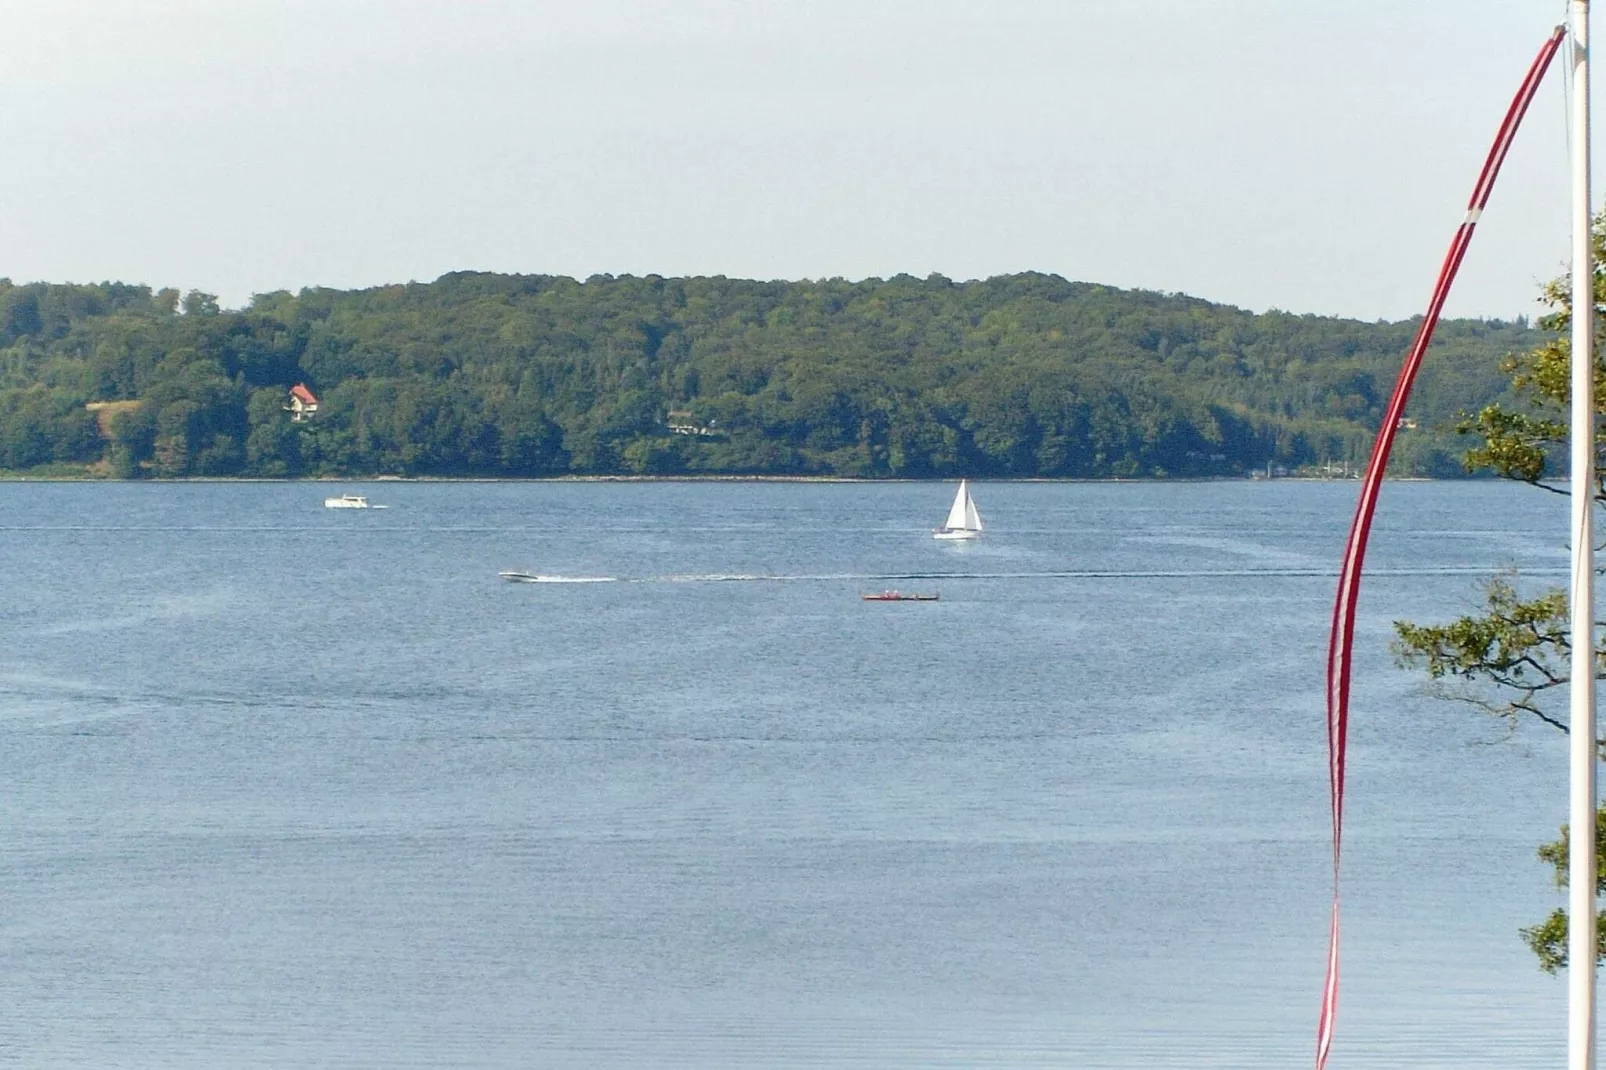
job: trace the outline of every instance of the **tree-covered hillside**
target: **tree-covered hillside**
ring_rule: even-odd
[[[223,311],[209,295],[126,285],[16,285],[0,279],[0,469],[66,471],[73,465],[116,476],[381,474],[523,476],[593,473],[728,473],[874,476],[1186,476],[1237,474],[1272,463],[1292,468],[1363,460],[1415,323],[1370,323],[1275,312],[1259,315],[1186,297],[1115,289],[1031,273],[957,284],[942,277],[772,283],[714,278],[558,277],[456,273],[427,284],[259,295],[245,311]],[[1539,341],[1525,323],[1445,321],[1424,369],[1396,468],[1424,475],[1460,472],[1452,420],[1506,393],[1499,359]],[[318,394],[317,416],[295,422],[285,404],[296,382]]]

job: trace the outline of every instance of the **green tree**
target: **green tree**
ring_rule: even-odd
[[[191,473],[192,440],[200,407],[193,401],[182,399],[167,404],[157,413],[154,446],[154,471],[157,476],[165,478],[183,477]]]
[[[196,290],[192,290],[184,295],[182,303],[183,310],[186,315],[205,316],[213,316],[218,315],[220,310],[216,295],[209,294]]]
[[[254,475],[279,478],[294,476],[300,473],[302,464],[300,427],[291,421],[289,413],[285,411],[283,391],[266,388],[251,392],[247,407],[249,429],[244,447],[246,470]]]
[[[141,463],[150,460],[153,454],[156,432],[155,416],[149,405],[142,405],[133,410],[117,412],[111,419],[109,428],[111,440],[108,458],[117,478],[136,478],[141,472]]]
[[[1569,681],[1570,648],[1567,591],[1557,586],[1524,596],[1512,575],[1488,580],[1482,611],[1436,626],[1396,621],[1395,654],[1403,665],[1421,668],[1449,696],[1465,700],[1514,725],[1530,719],[1566,732],[1565,687]],[[1515,401],[1511,404],[1493,403],[1461,419],[1456,430],[1477,440],[1464,456],[1466,471],[1486,470],[1552,493],[1571,493],[1554,479],[1567,454],[1570,373],[1571,279],[1565,276],[1546,285],[1542,297],[1552,311],[1538,323],[1551,337],[1536,348],[1508,357],[1500,368],[1511,380]],[[1566,965],[1567,914],[1560,908],[1542,922],[1521,932],[1548,973]],[[1601,338],[1606,326],[1606,218],[1596,219],[1594,230],[1596,334],[1594,381],[1602,383]],[[1539,859],[1553,866],[1559,886],[1567,882],[1567,830],[1563,827],[1561,839],[1539,847]],[[1606,504],[1606,423],[1602,421],[1596,431],[1597,482],[1591,489],[1595,505]],[[1606,651],[1595,651],[1596,677],[1606,676]],[[1597,829],[1599,843],[1606,851],[1606,811],[1603,807]],[[1606,411],[1606,398],[1597,390],[1597,412]],[[1601,935],[1606,942],[1606,912],[1601,913]],[[1597,962],[1606,952],[1605,941],[1597,947]],[[1597,873],[1597,890],[1606,889]]]

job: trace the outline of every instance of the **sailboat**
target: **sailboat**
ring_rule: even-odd
[[[983,529],[983,524],[968,488],[968,481],[962,479],[951,507],[943,526],[933,531],[933,538],[941,540],[972,540],[979,537]]]

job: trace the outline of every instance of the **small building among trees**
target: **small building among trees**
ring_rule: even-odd
[[[711,420],[705,425],[697,422],[691,411],[687,410],[667,412],[666,425],[673,434],[682,435],[713,436],[720,434],[715,427],[716,421]]]
[[[284,408],[292,414],[291,421],[298,422],[309,420],[317,413],[319,405],[318,399],[305,384],[297,383],[289,390],[289,402]]]

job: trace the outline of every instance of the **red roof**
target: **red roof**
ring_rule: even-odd
[[[298,383],[291,388],[290,393],[292,397],[307,405],[317,405],[318,401],[315,395],[303,384]]]

